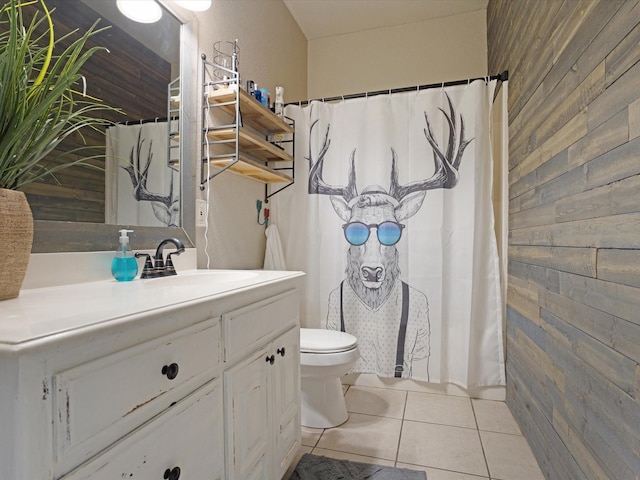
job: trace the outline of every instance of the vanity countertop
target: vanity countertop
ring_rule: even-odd
[[[259,286],[304,276],[304,272],[290,271],[247,270],[190,270],[171,277],[120,282],[113,280],[23,290],[17,298],[0,302],[0,350],[18,348],[22,345],[48,336],[70,332],[93,325],[98,325],[141,314],[188,303],[219,298]]]

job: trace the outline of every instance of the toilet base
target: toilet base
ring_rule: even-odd
[[[341,383],[338,377],[303,377],[301,379],[301,425],[313,428],[329,428],[337,426],[347,421],[348,414]]]

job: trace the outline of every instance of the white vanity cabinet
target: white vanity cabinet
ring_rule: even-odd
[[[269,480],[282,478],[300,446],[300,346],[298,308],[298,291],[292,290],[281,295],[249,306],[222,316],[225,335],[225,354],[231,367],[224,371],[225,408],[227,448],[227,480]],[[241,356],[236,352],[252,352]],[[255,325],[250,331],[245,328],[249,325]]]
[[[188,275],[149,281],[135,281],[127,285],[104,282],[23,291],[18,299],[2,302],[0,313],[0,480],[110,480],[117,479],[168,480],[279,479],[290,464],[300,443],[299,356],[299,272],[258,272],[252,275],[236,275],[234,281],[223,282],[225,275],[189,279]],[[238,453],[261,451],[248,472],[233,461],[251,461]],[[258,447],[244,442],[264,442]]]

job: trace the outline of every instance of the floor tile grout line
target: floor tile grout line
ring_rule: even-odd
[[[418,420],[410,419],[403,419],[403,421],[413,422],[418,423],[425,424],[442,426],[446,427],[459,428],[474,431],[478,431],[478,428],[474,427],[464,426],[460,425],[456,425],[449,423],[439,423],[431,421]],[[384,418],[391,418],[389,417],[381,417]],[[500,433],[498,432],[492,432],[495,433]]]
[[[408,392],[403,390],[404,394],[404,404],[402,412],[401,422],[400,425],[400,429],[396,451],[394,466],[397,466],[400,446],[404,424],[404,419],[407,406],[408,398]]]
[[[462,394],[456,394],[438,391],[434,391],[415,389],[398,388],[396,387],[384,385],[369,385],[349,384],[345,383],[341,385],[347,385],[351,387],[370,389],[378,389],[382,390],[406,392],[413,393],[434,395],[447,397],[462,398],[473,398],[469,396]],[[486,399],[488,401],[505,402],[501,400],[496,400]]]
[[[376,414],[360,412],[356,411],[348,410],[349,415],[350,414],[365,415],[373,417],[390,419],[399,420],[403,420],[403,418],[401,417],[391,416]],[[425,423],[429,423],[427,422],[422,422]]]
[[[393,460],[391,459],[386,458],[367,455],[359,453],[348,452],[343,450],[336,450],[332,448],[322,447],[314,447],[313,450],[317,449],[340,453],[353,456],[362,457],[378,460],[381,460],[389,462],[393,462]]]
[[[470,397],[470,401],[472,410],[476,424],[476,429],[481,448],[482,451],[486,469],[489,479],[492,477],[490,468],[489,467],[485,449],[480,431],[476,412],[474,404],[472,399]]]
[[[520,433],[516,433],[506,432],[498,430],[480,429],[478,429],[479,431],[484,432],[502,435],[506,435],[514,437],[523,437],[524,435]]]
[[[312,448],[316,448],[322,436],[327,429],[323,428],[324,429],[317,429],[319,430],[323,430],[319,433],[318,437],[313,446],[305,445],[300,444],[303,446],[311,447]],[[313,427],[308,427],[302,426],[302,428],[315,428]]]
[[[474,404],[473,399],[470,398],[469,400],[474,419],[475,425],[476,430],[480,431],[476,410]]]

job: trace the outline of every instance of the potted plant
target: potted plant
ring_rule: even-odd
[[[0,9],[0,242],[3,246],[3,267],[0,271],[0,300],[17,297],[25,275],[33,239],[33,220],[27,200],[21,188],[61,169],[80,164],[93,166],[86,161],[97,156],[82,156],[82,146],[52,160],[49,155],[62,141],[86,128],[101,129],[107,122],[100,116],[106,110],[115,110],[96,99],[86,96],[80,69],[88,59],[103,47],[86,47],[88,39],[103,29],[97,29],[97,21],[86,33],[75,32],[56,38],[50,11],[43,0],[0,0],[5,3]],[[37,8],[35,15],[27,22],[24,7]]]

